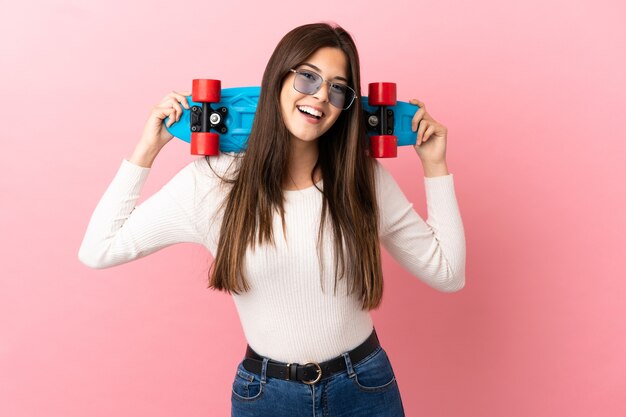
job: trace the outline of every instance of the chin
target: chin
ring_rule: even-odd
[[[326,130],[315,132],[308,131],[306,132],[290,131],[290,133],[293,139],[295,139],[306,142],[314,142],[318,140],[323,134],[325,134],[328,129],[324,129]]]
[[[319,139],[319,135],[318,137],[303,137],[291,134],[291,140],[294,141],[307,142],[311,143],[315,142]]]
[[[315,142],[325,133],[327,129],[323,131],[299,130],[295,130],[288,129],[291,137],[293,139],[305,142]]]
[[[286,126],[292,138],[305,142],[315,142],[332,127],[332,123],[327,120],[316,126],[302,125],[304,123],[299,118],[301,117],[299,112],[295,114],[293,119],[287,121]],[[334,123],[336,120],[332,120]]]

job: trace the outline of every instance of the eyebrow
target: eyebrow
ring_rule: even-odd
[[[319,72],[322,72],[322,70],[316,66],[312,64],[308,63],[305,62],[300,65],[306,65],[314,69]],[[343,81],[347,83],[348,83],[348,80],[345,78],[341,76],[335,76],[334,79]]]

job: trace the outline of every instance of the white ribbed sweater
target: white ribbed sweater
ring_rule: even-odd
[[[325,273],[321,278],[316,246],[323,196],[313,185],[305,190],[284,191],[285,203],[286,240],[283,235],[280,217],[277,213],[274,220],[275,247],[268,244],[248,251],[244,261],[246,278],[252,288],[248,292],[233,296],[247,341],[257,353],[279,361],[296,363],[321,362],[354,348],[368,337],[374,327],[369,312],[361,310],[358,298],[354,295],[346,295],[346,278],[340,281],[333,295],[334,275],[332,232],[327,229],[323,246]],[[200,243],[215,255],[222,217],[216,212],[227,190],[208,165],[203,156],[187,165],[156,193],[136,207],[136,202],[150,171],[124,159],[117,173],[94,210],[78,255],[81,262],[92,268],[107,268],[146,256],[169,245],[185,242]],[[460,290],[465,282],[465,240],[463,226],[454,191],[453,176],[424,177],[428,214],[426,222],[417,214],[393,178],[381,164],[376,163],[377,199],[381,214],[379,221],[380,241],[390,254],[413,275],[432,287],[445,292]],[[210,158],[211,166],[222,177],[237,158],[224,153]]]

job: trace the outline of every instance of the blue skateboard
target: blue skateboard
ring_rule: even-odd
[[[190,106],[190,110],[184,109],[179,121],[166,128],[172,135],[191,144],[191,153],[197,155],[216,155],[220,152],[240,152],[246,150],[248,137],[252,126],[261,87],[221,88],[221,83],[216,80],[193,80],[192,95],[187,97]],[[411,121],[419,107],[407,102],[396,101],[396,85],[392,83],[371,83],[369,87],[369,96],[361,98],[365,121],[370,139],[370,155],[378,158],[397,157],[397,146],[416,145],[416,133],[411,130]],[[170,119],[166,117],[164,124]]]

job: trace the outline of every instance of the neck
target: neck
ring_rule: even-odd
[[[292,138],[291,144],[289,165],[288,166],[288,173],[287,177],[284,181],[284,188],[288,190],[291,189],[301,189],[313,185],[311,178],[311,173],[317,161],[319,153],[318,145],[317,141],[309,142],[305,142]],[[315,175],[315,183],[321,179],[321,174],[318,169]]]

